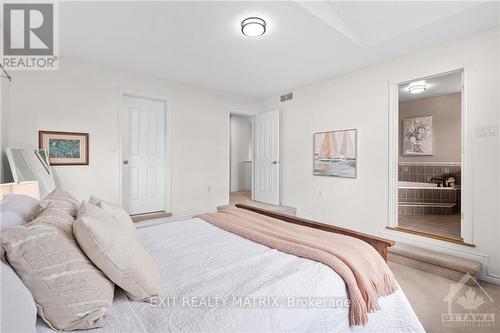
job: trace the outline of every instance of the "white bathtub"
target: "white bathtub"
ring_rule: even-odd
[[[453,187],[455,188],[449,187],[438,187],[438,183],[431,183],[415,182],[399,181],[398,184],[398,188],[405,189],[423,189],[434,188],[446,190],[452,190],[461,188],[458,186]]]
[[[431,187],[436,188],[438,184],[434,183],[430,183],[414,182],[403,181],[399,181],[398,183],[398,187],[401,188],[427,188]]]

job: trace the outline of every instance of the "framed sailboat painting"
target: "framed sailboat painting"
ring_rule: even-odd
[[[352,178],[356,178],[357,174],[357,129],[347,129],[343,130],[315,133],[314,136],[314,175],[323,176],[330,176]]]

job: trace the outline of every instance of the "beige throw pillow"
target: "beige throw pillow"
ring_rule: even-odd
[[[160,273],[157,264],[146,251],[137,239],[135,228],[130,227],[133,223],[130,218],[118,217],[110,212],[88,202],[82,202],[78,217],[73,226],[73,232],[80,246],[85,253],[106,275],[110,279],[123,289],[131,299],[146,301],[152,297],[159,295],[160,285]]]
[[[75,219],[67,210],[57,207],[57,205],[54,206],[50,203],[41,211],[36,219],[31,222],[38,223],[45,223],[53,225],[59,228],[68,234],[72,235],[72,226]]]
[[[44,199],[40,201],[40,210],[45,209],[50,206],[52,208],[61,210],[66,212],[75,218],[77,217],[78,211],[80,205],[78,201],[70,194],[62,189],[57,188],[47,195]]]
[[[10,227],[2,230],[1,237],[2,254],[30,291],[35,301],[39,315],[51,328],[61,330],[88,329],[102,327],[104,323],[104,317],[113,300],[114,286],[92,263],[82,252],[72,236],[53,225],[34,221],[28,224]]]

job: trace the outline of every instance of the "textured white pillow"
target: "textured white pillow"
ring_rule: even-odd
[[[0,223],[2,229],[10,226],[28,223],[35,218],[38,214],[38,209],[39,201],[31,197],[25,195],[17,194],[6,194],[0,202]]]
[[[0,271],[1,275],[0,281],[1,291],[1,303],[0,308],[1,312],[0,319],[1,317],[0,332],[31,332],[35,333],[36,329],[37,309],[33,297],[30,292],[10,266],[2,262]]]
[[[88,202],[83,202],[80,207],[78,217],[73,226],[73,233],[83,251],[106,276],[124,290],[131,299],[147,301],[152,297],[159,295],[160,287],[160,274],[158,266],[137,239],[136,231],[130,218],[118,217],[106,210]]]
[[[122,222],[122,227],[127,229],[128,232],[132,232],[136,235],[136,228],[128,213],[120,206],[116,204],[103,200],[92,195],[89,199],[89,203],[97,206],[105,210],[116,218],[117,221]]]

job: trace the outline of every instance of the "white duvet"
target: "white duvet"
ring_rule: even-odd
[[[332,269],[320,263],[286,254],[229,233],[199,219],[194,219],[162,224],[138,230],[139,236],[147,250],[159,264],[162,276],[161,298],[157,299],[154,304],[132,301],[117,287],[113,306],[106,318],[104,327],[90,332],[299,332],[425,332],[401,289],[390,296],[379,298],[380,310],[369,315],[369,323],[365,326],[348,326],[348,308],[343,304],[347,296],[344,282]],[[51,330],[39,318],[37,325],[37,332],[46,332]]]

